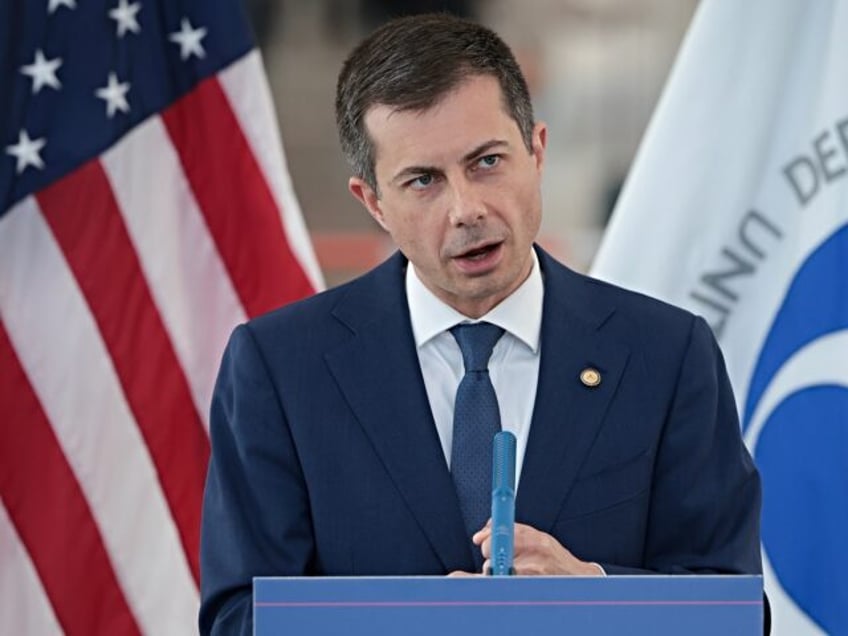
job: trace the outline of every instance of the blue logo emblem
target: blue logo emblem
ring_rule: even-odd
[[[791,284],[764,343],[753,373],[743,415],[743,431],[752,443],[754,456],[763,478],[762,540],[770,563],[787,595],[821,628],[832,634],[848,634],[848,447],[848,225],[843,226],[818,247],[802,265]]]

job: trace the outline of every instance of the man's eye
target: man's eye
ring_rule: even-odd
[[[408,182],[411,187],[415,189],[422,189],[426,188],[432,184],[434,179],[432,174],[423,174]]]
[[[478,166],[485,168],[490,168],[494,167],[498,164],[500,160],[500,156],[496,154],[492,154],[481,157],[478,161]]]

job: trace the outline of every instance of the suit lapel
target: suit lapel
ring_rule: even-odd
[[[605,413],[623,373],[629,354],[625,346],[601,335],[600,327],[613,312],[613,308],[596,306],[595,295],[586,292],[585,280],[539,251],[545,285],[539,378],[535,403],[517,498],[516,520],[544,531],[550,531],[584,460],[601,427]],[[581,379],[581,372],[591,368],[600,372],[602,382],[594,387],[587,386]]]
[[[326,360],[341,390],[398,490],[446,569],[473,569],[474,563],[455,492],[432,416],[412,335],[404,284],[405,259],[398,255],[374,272],[365,287],[343,299],[334,311],[335,316],[355,333],[347,343],[326,355]]]

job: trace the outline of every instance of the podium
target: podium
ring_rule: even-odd
[[[728,636],[762,634],[763,617],[762,576],[648,576],[570,577],[485,577],[463,578],[432,577],[254,578],[254,633],[258,636],[289,634],[364,636],[402,635],[441,636],[556,634],[604,636],[626,634]]]

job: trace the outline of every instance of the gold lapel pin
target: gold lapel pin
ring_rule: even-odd
[[[593,388],[597,386],[601,383],[601,373],[596,369],[590,367],[584,369],[580,374],[580,379],[583,384],[588,387]]]

